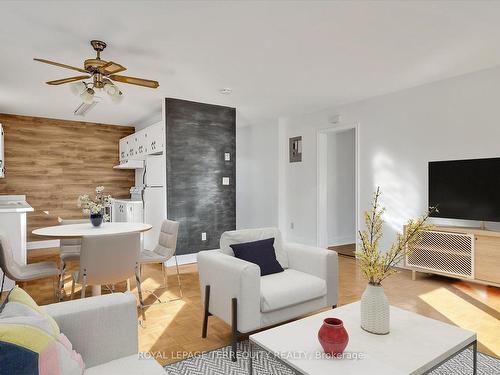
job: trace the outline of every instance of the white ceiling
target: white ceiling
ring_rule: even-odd
[[[47,86],[44,81],[75,75],[79,73],[33,62],[33,56],[81,66],[84,59],[94,56],[88,40],[100,38],[109,44],[102,57],[116,61],[129,68],[124,74],[159,80],[161,88],[154,90],[121,84],[126,100],[117,105],[105,100],[86,116],[84,120],[125,125],[151,122],[160,116],[162,97],[174,97],[237,107],[239,122],[245,123],[278,116],[308,112],[491,67],[500,64],[500,2],[461,1],[347,2],[156,2],[78,1],[79,2],[0,2],[0,44],[0,112],[70,119],[76,119],[72,113],[80,99],[71,95],[68,86]],[[228,96],[220,95],[218,89],[229,86],[234,92]]]

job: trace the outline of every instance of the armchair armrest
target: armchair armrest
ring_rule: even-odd
[[[260,312],[260,269],[257,265],[223,253],[218,250],[200,251],[197,257],[201,291],[203,302],[205,297],[205,286],[210,284],[210,289],[209,312],[226,322],[227,324],[231,324],[231,302],[232,298],[237,298],[238,308],[237,316],[238,322],[238,330],[241,332],[248,332],[260,328],[261,321]]]
[[[284,246],[289,258],[290,268],[316,276],[325,280],[327,285],[327,302],[329,306],[337,305],[338,297],[338,256],[336,252],[331,250],[299,244],[289,243],[285,243]]]
[[[43,306],[44,310],[55,319],[61,330],[68,338],[73,345],[74,349],[81,354],[87,368],[111,361],[123,357],[138,353],[138,336],[137,303],[134,295],[127,293],[116,293],[112,294],[69,301]]]

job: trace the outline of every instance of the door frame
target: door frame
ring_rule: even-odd
[[[319,129],[317,132],[317,226],[317,239],[316,237],[317,246],[324,248],[328,247],[327,211],[327,187],[327,136],[331,133],[336,133],[348,130],[353,129],[355,133],[355,232],[355,239],[357,239],[357,234],[359,230],[359,123],[353,123],[353,124],[341,126],[335,126]],[[355,240],[356,250],[359,244]]]

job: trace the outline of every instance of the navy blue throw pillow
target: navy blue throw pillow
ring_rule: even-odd
[[[283,269],[277,260],[274,247],[274,238],[230,245],[236,257],[243,260],[257,264],[260,268],[261,272],[261,276],[282,272],[285,270]]]

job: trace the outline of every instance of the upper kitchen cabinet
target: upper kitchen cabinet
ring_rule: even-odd
[[[127,160],[136,158],[137,152],[137,143],[135,133],[133,134],[128,136],[120,139],[119,144],[119,157],[120,161],[125,160]]]
[[[164,151],[164,144],[165,140],[164,129],[164,124],[161,122],[144,129],[145,132],[146,146],[148,154],[160,153]]]
[[[144,160],[147,155],[156,154],[163,152],[165,139],[164,134],[164,124],[161,122],[150,126],[120,140],[119,145],[119,155],[120,161],[137,159]]]
[[[119,160],[126,160],[128,157],[128,138],[130,137],[126,137],[119,140]]]

